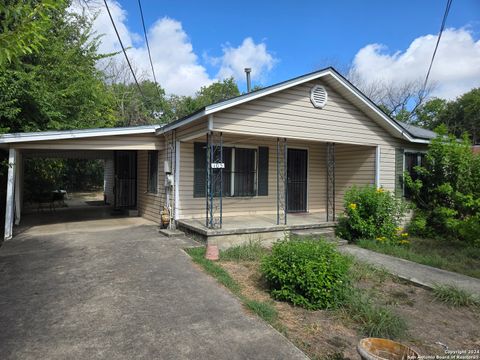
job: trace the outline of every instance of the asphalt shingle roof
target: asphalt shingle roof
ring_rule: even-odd
[[[396,121],[401,127],[414,137],[417,138],[425,139],[429,140],[434,138],[438,135],[435,132],[416,126],[399,121]]]

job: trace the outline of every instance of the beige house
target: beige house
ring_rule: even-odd
[[[110,177],[113,187],[114,207],[135,208],[141,216],[159,223],[162,209],[166,206],[173,220],[171,225],[190,231],[222,245],[251,238],[270,240],[282,236],[285,231],[320,228],[333,225],[337,214],[342,211],[344,193],[350,186],[370,184],[403,194],[401,178],[404,170],[417,163],[434,133],[398,122],[390,118],[350,83],[332,68],[328,68],[208,106],[187,117],[163,126],[13,134],[0,136],[0,147],[9,149],[10,163],[14,165],[9,168],[5,237],[12,237],[12,223],[20,221],[22,205],[22,156],[41,156],[43,152],[90,156],[89,152],[97,152],[97,156],[111,156],[115,175]],[[106,188],[111,185],[106,178]]]

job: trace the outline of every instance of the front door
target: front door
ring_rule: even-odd
[[[288,149],[287,160],[287,212],[307,212],[307,178],[308,156],[307,150],[299,149]]]
[[[137,156],[136,151],[115,151],[115,184],[114,189],[115,197],[114,208],[129,208],[131,209],[136,207],[137,187]]]

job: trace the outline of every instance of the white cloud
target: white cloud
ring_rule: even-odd
[[[207,85],[212,82],[205,68],[198,63],[198,57],[193,51],[192,45],[180,22],[166,17],[159,20],[149,29],[148,33],[149,41],[153,63],[158,80],[165,89],[170,93],[191,95],[202,86]],[[148,54],[145,48],[136,50],[135,58],[138,65],[144,59],[143,67],[148,69]]]
[[[267,51],[265,43],[255,44],[251,38],[246,38],[237,49],[230,46],[223,48],[223,56],[214,60],[210,58],[210,64],[220,69],[215,77],[208,74],[206,67],[201,64],[198,57],[195,53],[191,42],[181,23],[175,19],[164,17],[156,21],[148,30],[148,37],[152,58],[157,80],[167,93],[182,95],[192,95],[203,86],[207,85],[218,79],[231,76],[242,80],[243,68],[249,66],[253,68],[252,73],[253,78],[260,78],[273,67],[275,60]],[[142,35],[135,33],[127,27],[127,13],[116,0],[107,0],[108,4],[123,43],[125,47],[129,47],[127,53],[135,69],[137,77],[152,79],[153,77],[150,66],[147,49]],[[122,51],[106,9],[101,2],[91,6],[89,10],[91,14],[97,13],[98,15],[93,24],[93,30],[98,34],[103,34],[99,51],[105,53]],[[81,3],[74,3],[71,9],[76,12],[82,12]],[[123,54],[118,54],[117,58],[123,62]]]
[[[245,78],[245,74],[244,69],[248,67],[252,69],[251,76],[253,80],[260,80],[264,79],[265,74],[271,70],[277,61],[267,50],[266,44],[262,42],[262,43],[255,44],[252,38],[248,37],[244,39],[241,45],[237,47],[233,47],[229,44],[223,47],[223,56],[220,58],[214,58],[212,64],[220,64],[220,69],[216,77],[221,78],[233,77],[237,80],[243,81]]]
[[[436,87],[432,95],[448,99],[452,99],[473,88],[480,86],[480,40],[475,41],[472,32],[464,28],[458,29],[451,28],[444,31],[435,58],[429,80],[435,83]],[[399,51],[389,54],[386,46],[379,44],[369,44],[358,51],[354,58],[353,64],[356,74],[364,82],[384,81],[388,83],[392,82],[413,81],[425,78],[435,45],[437,39],[437,35],[425,35],[415,39],[405,51]]]

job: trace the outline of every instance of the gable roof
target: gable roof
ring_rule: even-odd
[[[435,137],[435,133],[410,125],[392,119],[350,82],[332,67],[323,69],[288,80],[226,100],[222,101],[206,106],[191,114],[170,123],[157,130],[157,134],[164,133],[215,113],[256,99],[290,88],[304,83],[322,78],[326,80],[338,90],[344,90],[367,112],[381,125],[389,131],[395,136],[416,143],[428,143],[431,138]]]
[[[82,129],[78,130],[41,131],[37,132],[11,133],[0,135],[0,144],[37,141],[71,139],[106,136],[126,135],[143,134],[154,134],[160,127],[160,125],[148,125],[144,126],[111,128]]]

